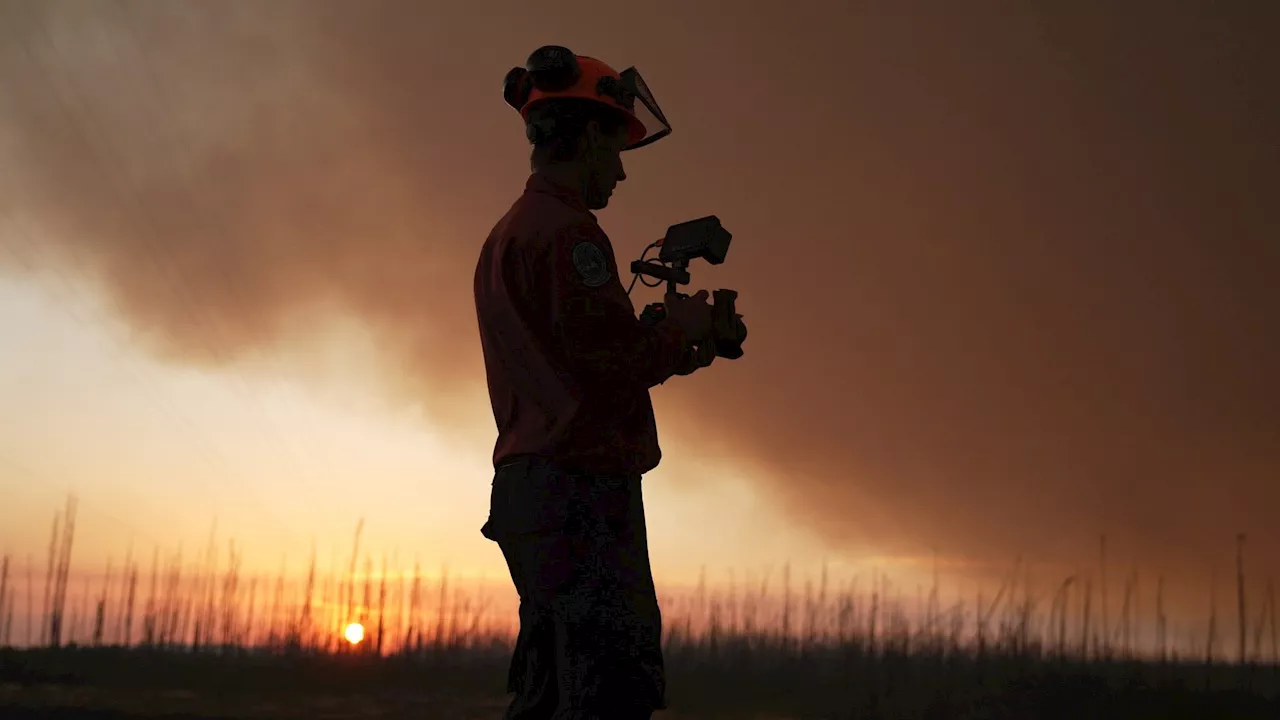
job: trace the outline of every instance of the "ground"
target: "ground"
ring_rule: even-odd
[[[656,715],[654,720],[828,720],[860,718],[931,720],[1054,718],[1162,718],[1185,717],[1240,720],[1280,717],[1277,669],[1155,665],[1114,662],[1080,663],[998,655],[983,658],[888,654],[872,656],[818,654],[801,657],[708,658],[674,653],[670,660],[671,710]],[[102,649],[98,650],[0,651],[0,718],[82,718],[89,720],[136,718],[259,719],[413,718],[417,720],[500,720],[507,699],[502,692],[505,661],[501,653],[456,651],[409,659],[350,656],[295,656]]]

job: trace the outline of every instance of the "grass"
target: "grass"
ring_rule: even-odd
[[[796,589],[786,568],[777,588],[767,579],[717,592],[663,593],[664,631],[672,710],[665,717],[785,718],[1280,717],[1280,687],[1274,593],[1270,581],[1256,609],[1247,606],[1240,537],[1233,642],[1225,641],[1216,603],[1200,636],[1170,631],[1161,578],[1144,634],[1135,573],[1126,578],[1118,617],[1110,617],[1105,582],[1071,577],[1044,593],[1011,579],[992,598],[944,605],[937,584],[910,604],[887,576],[877,575],[859,591],[857,581],[833,583],[826,573]],[[30,561],[20,574],[8,555],[0,559],[0,716],[38,716],[39,708],[62,707],[141,714],[173,713],[226,717],[500,717],[515,614],[445,574],[429,582],[418,569],[398,574],[360,550],[361,523],[345,571],[321,575],[313,558],[303,577],[248,578],[240,570],[241,550],[211,542],[194,562],[155,549],[148,561],[131,556],[77,593],[70,592],[76,504],[73,497],[55,519],[42,583]],[[354,646],[340,636],[348,621],[365,626],[366,640]],[[25,610],[14,627],[19,597]]]

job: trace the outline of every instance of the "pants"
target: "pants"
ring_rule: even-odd
[[[499,467],[493,483],[490,517],[481,532],[500,546],[520,599],[520,628],[508,675],[508,691],[515,694],[504,720],[647,720],[655,709],[665,708],[665,678],[661,648],[661,619],[649,561],[640,476],[604,477],[570,473],[537,458],[527,458]]]

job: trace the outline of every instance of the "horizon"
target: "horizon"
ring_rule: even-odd
[[[1067,648],[1078,654],[1081,632],[1093,650],[1151,659],[1170,657],[1192,662],[1207,655],[1232,662],[1241,656],[1237,632],[1243,633],[1250,661],[1280,664],[1274,578],[1228,577],[1224,596],[1215,584],[1197,609],[1163,595],[1170,579],[1161,574],[1153,582],[1134,567],[1100,567],[1056,577],[1018,556],[997,588],[983,583],[945,574],[935,559],[927,585],[917,582],[914,595],[880,564],[854,572],[824,563],[817,578],[807,573],[793,574],[791,562],[752,569],[728,568],[710,575],[702,565],[697,582],[658,582],[666,634],[697,643],[717,632],[756,634],[818,643],[883,634],[887,639],[909,631],[940,641],[944,619],[952,634],[949,642],[974,643],[981,635],[976,609],[981,606],[991,628],[1007,634],[1011,617],[1026,615],[1031,641],[1053,646],[1065,631]],[[387,630],[404,634],[420,623],[455,632],[460,611],[470,622],[466,643],[514,638],[517,600],[508,578],[454,571],[445,563],[397,564],[398,552],[376,554],[360,545],[366,522],[357,523],[351,554],[339,566],[336,546],[326,572],[317,551],[298,569],[283,558],[276,573],[241,571],[244,549],[233,538],[217,538],[215,522],[205,547],[165,551],[154,545],[150,558],[133,554],[133,544],[118,566],[110,556],[103,571],[72,570],[79,501],[69,496],[66,508],[57,512],[46,565],[39,567],[29,553],[22,565],[0,546],[0,645],[32,648],[47,645],[51,614],[66,614],[65,645],[97,645],[95,626],[103,633],[102,645],[143,643],[140,631],[128,636],[123,628],[141,609],[150,614],[177,601],[178,644],[200,644],[196,605],[208,603],[210,618],[227,618],[224,627],[237,627],[237,647],[271,649],[291,623],[306,623],[309,643],[340,643],[349,624],[364,624],[366,641],[390,611]],[[59,570],[68,510],[76,513],[66,571]],[[63,611],[49,595],[63,571],[67,578]],[[885,618],[880,627],[859,624],[878,605]],[[421,599],[405,615],[409,580]],[[258,610],[256,598],[275,593],[271,611]],[[385,653],[403,652],[404,641],[390,638]],[[793,603],[802,608],[803,621],[787,623]],[[255,610],[270,617],[265,628],[253,624]],[[92,615],[101,602],[106,613],[96,626]],[[136,593],[125,609],[130,576]],[[1241,625],[1236,603],[1250,613]],[[1244,560],[1241,534],[1236,545]],[[851,626],[843,615],[854,611]]]

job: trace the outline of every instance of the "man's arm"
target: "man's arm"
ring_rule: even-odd
[[[669,319],[649,327],[641,324],[618,276],[611,245],[601,229],[595,226],[581,225],[561,231],[550,245],[552,273],[553,325],[575,378],[599,392],[617,388],[650,388],[667,380],[687,361],[689,344],[683,330]]]

